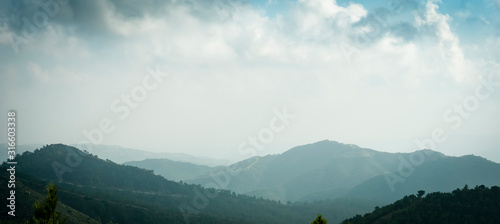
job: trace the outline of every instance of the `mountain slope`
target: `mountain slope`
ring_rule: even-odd
[[[369,224],[416,223],[444,224],[467,223],[500,223],[500,188],[496,186],[489,188],[482,185],[469,190],[467,186],[461,190],[457,189],[450,193],[444,193],[436,192],[428,194],[422,198],[424,192],[422,190],[418,196],[414,195],[405,196],[404,198],[381,208],[376,207],[374,211],[363,216],[359,215],[343,221],[342,224]]]
[[[10,209],[4,206],[1,207],[0,212],[0,223],[23,223],[24,220],[27,220],[34,216],[33,204],[43,200],[45,197],[44,185],[40,185],[36,190],[29,187],[24,184],[26,180],[24,175],[18,173],[16,177],[16,205],[15,218],[6,214]],[[60,212],[63,217],[67,218],[67,224],[99,224],[99,222],[63,203],[59,202],[56,211]],[[7,184],[2,184],[0,187],[0,196],[3,198],[9,198],[8,192],[13,189],[7,188]],[[1,172],[0,177],[0,183],[7,183],[9,177],[6,172]]]
[[[381,152],[352,145],[347,145],[332,141],[322,141],[316,143],[295,147],[279,155],[251,158],[232,165],[228,168],[236,173],[233,177],[228,189],[241,193],[252,195],[261,196],[275,200],[288,201],[305,201],[342,197],[354,187],[373,177],[389,172],[393,172],[397,170],[400,163],[400,158],[407,157],[420,152],[408,153],[391,153]],[[434,152],[429,155],[425,162],[437,160],[445,157],[441,153]],[[207,176],[186,181],[190,183],[204,184],[211,179]]]
[[[230,164],[228,160],[196,156],[182,153],[164,153],[166,152],[159,153],[110,145],[85,145],[87,144],[79,145],[72,145],[72,146],[81,150],[86,151],[103,159],[108,159],[116,163],[121,164],[132,161],[138,161],[146,159],[170,159],[168,160],[183,162],[212,167]],[[29,144],[25,145],[16,145],[16,151],[19,155],[27,151],[32,152],[36,149],[43,147],[43,144]],[[8,148],[6,143],[0,143],[0,162],[7,161],[8,152]]]
[[[221,159],[216,159],[205,157],[194,156],[182,153],[168,153],[164,152],[160,153],[152,152],[141,150],[109,145],[72,145],[75,147],[83,151],[84,150],[88,151],[94,155],[96,155],[100,158],[104,159],[108,159],[116,163],[122,164],[126,162],[133,161],[138,161],[146,159],[167,159],[175,161],[193,163],[193,164],[209,166],[214,167],[214,166],[225,165],[229,163],[229,161]]]
[[[373,201],[355,200],[338,200],[307,204],[303,203],[286,205],[273,201],[235,194],[226,190],[206,189],[196,185],[181,184],[167,180],[151,171],[130,166],[120,165],[110,161],[105,161],[70,146],[58,144],[44,147],[31,153],[27,152],[17,158],[18,165],[17,174],[29,174],[22,183],[33,189],[41,189],[49,182],[57,182],[61,189],[59,198],[61,202],[95,219],[103,222],[134,223],[183,223],[187,220],[196,223],[305,223],[319,212],[331,220],[340,221],[362,211],[367,211],[375,205]]]
[[[178,192],[183,190],[176,182],[169,181],[146,170],[128,166],[121,166],[109,160],[104,161],[91,154],[88,154],[72,147],[60,144],[52,145],[36,150],[32,153],[28,152],[23,153],[16,161],[20,164],[17,170],[45,180],[67,183],[84,186],[92,186],[98,188],[105,188],[129,190],[136,190],[156,192]],[[122,178],[127,176],[129,179]]]
[[[141,161],[134,161],[123,163],[126,165],[133,166],[150,170],[154,170],[154,173],[162,176],[169,180],[177,181],[195,178],[207,173],[212,167],[184,162],[173,161],[168,159],[146,159]]]
[[[26,151],[33,151],[34,149],[42,147],[42,144],[28,144],[26,145],[16,145],[16,152],[17,154],[21,154],[25,152]],[[0,143],[0,162],[3,162],[7,160],[8,156],[8,147],[6,143]]]
[[[449,192],[460,186],[468,185],[471,186],[481,185],[490,186],[500,186],[500,164],[475,156],[463,156],[461,157],[448,157],[435,161],[429,162],[413,168],[413,172],[407,169],[404,173],[400,171],[392,173],[391,175],[380,175],[370,179],[352,189],[348,194],[350,197],[373,198],[381,201],[390,202],[416,191],[421,190],[432,192],[436,191],[445,192]]]

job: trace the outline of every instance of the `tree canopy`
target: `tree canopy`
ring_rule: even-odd
[[[318,214],[317,218],[310,223],[313,224],[327,224],[327,220],[323,218],[321,214]]]

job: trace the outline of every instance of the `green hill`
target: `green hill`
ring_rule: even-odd
[[[402,176],[400,172],[395,172],[391,175],[398,175],[395,179],[391,179],[396,176],[380,175],[370,179],[352,189],[347,195],[348,197],[371,198],[388,203],[392,202],[404,196],[422,189],[429,192],[450,192],[458,187],[467,185],[472,186],[480,185],[491,186],[500,186],[500,164],[485,159],[480,157],[470,155],[459,157],[448,157],[435,161],[429,162],[414,168],[414,171],[407,177]],[[393,189],[389,186],[393,180]],[[401,178],[399,182],[396,178]]]
[[[43,191],[43,187],[35,190],[23,184],[26,180],[26,176],[18,173],[16,177],[16,209],[15,218],[7,215],[7,208],[2,207],[0,214],[0,223],[21,223],[28,218],[33,216],[33,204],[44,199],[46,192]],[[99,222],[65,204],[60,202],[56,211],[61,212],[62,216],[67,218],[67,224],[99,224]],[[5,198],[9,198],[8,192],[13,189],[8,189],[7,184],[2,184],[0,187],[0,197]],[[1,172],[0,177],[0,183],[7,183],[9,177],[6,172]],[[41,184],[37,180],[36,183]]]
[[[37,198],[22,197],[23,193],[32,191],[42,195],[47,183],[54,182],[59,185],[61,208],[69,209],[64,213],[72,217],[74,223],[83,223],[87,220],[105,223],[184,223],[188,221],[194,223],[281,223],[293,224],[307,223],[319,213],[331,223],[340,222],[346,218],[369,211],[374,207],[389,203],[417,190],[450,192],[458,186],[471,185],[499,185],[500,165],[477,156],[449,157],[429,150],[410,153],[386,153],[328,141],[324,141],[294,148],[282,154],[248,159],[227,167],[203,167],[195,165],[193,170],[188,169],[183,173],[208,171],[212,176],[196,179],[201,185],[174,182],[146,169],[116,163],[62,144],[49,145],[32,152],[28,151],[17,157],[17,180],[23,187],[19,196],[19,206],[24,211],[19,213],[19,219],[32,217],[31,206]],[[425,154],[427,158],[402,173],[403,158],[415,163],[415,156]],[[396,183],[392,192],[385,176],[389,174],[404,175],[404,181]],[[244,189],[250,196],[228,190],[233,188]],[[168,166],[191,167],[192,164],[167,163]],[[149,165],[166,165],[163,159]],[[181,173],[174,170],[165,169],[164,172]],[[295,202],[281,200],[282,198],[296,200]],[[278,199],[273,201],[262,197]]]
[[[261,157],[254,157],[232,165],[227,168],[223,167],[213,168],[213,172],[226,169],[232,170],[235,174],[227,188],[238,193],[282,201],[311,201],[329,198],[348,198],[371,199],[385,203],[390,203],[406,195],[421,189],[428,191],[439,191],[448,192],[467,184],[471,186],[480,185],[491,186],[500,185],[500,164],[475,156],[450,157],[431,150],[422,150],[409,153],[387,153],[331,141],[322,141],[311,144],[295,147],[281,154]],[[186,180],[188,183],[205,184],[212,179],[208,176]]]
[[[281,154],[250,158],[230,166],[229,169],[237,173],[227,188],[238,193],[284,201],[310,201],[331,198],[345,197],[353,188],[369,179],[385,173],[397,171],[400,164],[400,157],[407,157],[424,151],[419,151],[412,153],[392,153],[382,152],[326,140],[311,144],[295,147]],[[435,152],[426,158],[425,163],[444,158],[443,154]],[[186,181],[190,183],[204,184],[210,181],[210,177],[207,176]],[[213,168],[217,171],[224,168]]]
[[[359,215],[343,221],[342,224],[369,224],[398,224],[413,223],[444,224],[467,223],[500,223],[500,189],[497,185],[489,188],[482,185],[470,190],[467,186],[462,189],[457,189],[449,193],[443,193],[437,192],[428,194],[424,197],[421,195],[413,195],[405,196],[404,198],[382,208],[376,207],[374,211],[363,216]]]
[[[306,223],[320,211],[329,220],[340,221],[357,213],[367,211],[375,206],[376,202],[361,200],[329,200],[313,203],[298,203],[285,205],[278,202],[236,194],[227,190],[207,189],[197,185],[182,184],[168,180],[148,170],[130,166],[120,165],[110,161],[106,161],[72,147],[59,144],[47,146],[33,152],[27,152],[17,158],[18,165],[17,169],[18,179],[26,186],[41,193],[48,182],[56,182],[60,189],[59,198],[62,203],[91,218],[105,223],[109,222],[118,223],[183,223],[187,220],[192,223]],[[24,203],[30,205],[31,201]]]

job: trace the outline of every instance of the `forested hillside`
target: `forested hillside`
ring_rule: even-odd
[[[338,222],[359,212],[366,212],[378,204],[374,201],[341,199],[320,201],[312,203],[296,203],[288,204],[249,196],[239,195],[227,190],[206,189],[198,185],[182,184],[168,180],[148,170],[122,165],[100,159],[70,146],[58,144],[46,146],[31,153],[27,152],[17,158],[18,166],[18,181],[41,194],[48,182],[56,182],[60,188],[59,197],[61,202],[93,219],[103,222],[124,223],[183,223],[187,220],[194,223],[306,223],[318,213],[323,213],[324,217],[334,222]],[[28,212],[24,218],[31,217]]]
[[[462,189],[457,189],[449,193],[436,192],[425,195],[425,191],[419,191],[417,195],[409,195],[389,205],[380,208],[376,207],[374,211],[363,216],[359,215],[343,221],[342,224],[395,224],[412,223],[445,224],[468,223],[500,223],[500,187],[496,186],[489,188],[482,185],[471,189],[466,186]]]

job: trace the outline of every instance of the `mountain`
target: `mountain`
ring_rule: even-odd
[[[281,154],[250,158],[227,167],[215,167],[209,173],[216,173],[225,170],[230,170],[233,174],[227,188],[238,193],[282,201],[312,201],[327,198],[369,198],[386,203],[392,202],[403,196],[421,189],[429,191],[443,191],[448,192],[456,188],[467,184],[471,186],[480,185],[493,186],[500,185],[500,164],[475,156],[450,157],[431,150],[422,150],[409,153],[387,153],[331,141],[322,141],[311,144],[295,147]],[[209,174],[201,177],[185,180],[189,183],[205,184],[211,180]]]
[[[168,180],[148,170],[130,166],[117,164],[109,160],[103,160],[94,155],[79,150],[73,147],[59,144],[45,146],[32,152],[26,152],[17,157],[16,181],[43,195],[43,189],[48,182],[56,182],[60,189],[59,196],[60,202],[93,219],[105,223],[223,223],[306,223],[320,213],[330,220],[339,222],[360,212],[366,212],[378,204],[374,201],[341,199],[335,200],[325,200],[314,203],[290,203],[286,205],[278,202],[242,195],[238,195],[227,190],[220,190],[204,188],[198,185],[182,184]],[[226,181],[217,176],[211,186]],[[6,162],[1,169],[6,169]],[[29,205],[31,200],[23,203]],[[29,213],[24,218],[30,217]],[[5,213],[4,208],[0,212]]]
[[[479,185],[492,186],[500,186],[500,164],[485,159],[477,156],[470,155],[459,157],[446,157],[439,160],[429,162],[414,168],[407,178],[401,171],[377,176],[370,179],[352,189],[348,194],[349,197],[372,198],[386,202],[391,202],[411,193],[422,189],[431,192],[437,191],[444,192],[450,192],[458,187],[466,185],[473,186]]]
[[[174,161],[185,162],[212,167],[229,164],[229,160],[219,159],[215,159],[206,157],[194,156],[182,153],[158,153],[141,150],[109,145],[73,145],[73,146],[83,151],[84,150],[98,156],[99,158],[108,159],[116,163],[122,164],[126,162],[133,161],[138,161],[146,159],[168,159]]]
[[[376,207],[374,211],[363,216],[359,215],[349,219],[344,220],[341,224],[381,224],[404,223],[435,223],[444,224],[467,223],[500,223],[500,188],[496,186],[489,188],[483,185],[470,189],[466,186],[462,189],[457,189],[449,193],[434,192],[422,197],[426,192],[420,190],[417,195],[409,195],[391,204],[381,208]]]
[[[147,160],[138,163],[144,166],[150,165],[163,168],[164,175],[191,175],[196,172],[208,172],[199,177],[179,183],[166,179],[153,171],[128,165],[121,165],[69,146],[58,144],[45,146],[32,152],[28,151],[17,157],[16,181],[43,195],[43,189],[48,182],[57,182],[60,188],[60,200],[64,205],[81,213],[84,217],[101,222],[136,223],[184,223],[188,221],[195,223],[307,223],[319,213],[330,222],[335,223],[393,201],[418,190],[450,192],[460,186],[486,185],[485,187],[499,185],[500,165],[477,156],[450,157],[430,150],[422,150],[410,153],[387,153],[331,141],[323,141],[293,148],[282,154],[251,158],[226,167],[209,167],[175,162],[168,160]],[[183,173],[172,169],[186,169]],[[27,207],[32,201],[23,203]],[[5,162],[2,169],[7,169]]]
[[[118,146],[106,145],[81,145],[77,144],[72,146],[81,150],[84,150],[98,156],[99,158],[108,159],[116,163],[122,164],[126,162],[134,161],[138,161],[146,159],[168,159],[174,161],[182,162],[211,167],[226,165],[231,162],[228,160],[197,156],[181,153],[166,153],[164,152],[160,153],[152,152],[136,149],[126,148]],[[27,151],[33,152],[33,150],[43,147],[45,144],[25,144],[25,145],[16,145],[16,153],[21,154]],[[0,162],[6,161],[8,156],[8,148],[6,143],[2,143],[0,146]]]
[[[213,168],[212,167],[184,162],[173,161],[168,159],[147,159],[140,161],[133,161],[124,163],[124,165],[134,166],[150,170],[153,170],[155,174],[161,175],[167,179],[177,181],[196,178],[206,173]]]
[[[439,160],[445,157],[443,154],[427,150],[410,153],[393,153],[381,152],[356,146],[326,140],[311,144],[295,147],[281,154],[250,158],[232,165],[227,168],[214,168],[211,173],[216,173],[223,169],[228,169],[236,174],[232,176],[228,189],[244,194],[284,201],[309,201],[322,199],[343,197],[358,185],[371,178],[390,172],[397,171],[402,158],[414,157],[423,153],[429,154],[423,163]],[[188,183],[204,184],[210,181],[210,176],[186,180]]]

